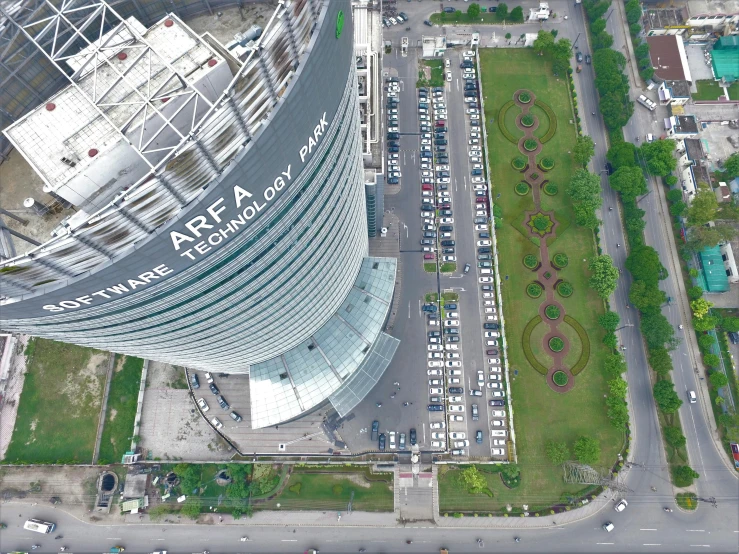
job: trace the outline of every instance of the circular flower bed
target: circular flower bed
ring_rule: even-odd
[[[558,193],[558,186],[552,183],[547,183],[544,187],[543,189],[546,195],[553,196]]]
[[[523,145],[525,150],[530,151],[534,151],[538,147],[538,143],[536,140],[532,139],[526,139]]]
[[[529,269],[533,269],[536,268],[539,262],[536,256],[532,254],[528,254],[530,255],[526,255],[523,259],[523,265]]]
[[[531,231],[533,233],[542,237],[551,232],[554,224],[550,216],[542,213],[536,213],[531,216],[528,221],[527,224]]]
[[[559,337],[552,337],[549,341],[549,348],[554,352],[561,352],[564,348],[564,341]]]
[[[545,309],[545,314],[549,319],[554,320],[558,319],[560,315],[560,310],[557,306],[553,305],[548,305]]]
[[[565,298],[569,297],[573,294],[574,290],[571,284],[566,281],[562,281],[557,285],[556,289],[559,295]]]
[[[528,296],[532,298],[539,298],[543,292],[542,286],[537,283],[533,282],[528,285],[526,291]]]
[[[534,117],[530,114],[526,114],[522,116],[521,120],[521,124],[526,127],[529,127],[533,126],[534,122]]]
[[[566,385],[568,382],[568,378],[567,374],[562,371],[556,371],[552,377],[553,381],[556,385],[561,387]]]
[[[555,162],[553,158],[549,157],[545,157],[540,161],[539,166],[540,166],[542,170],[548,171],[554,168],[555,164]]]
[[[523,182],[519,182],[515,187],[515,191],[518,195],[522,196],[526,195],[529,191],[529,187],[527,183]]]
[[[517,156],[512,160],[512,164],[513,168],[519,171],[521,171],[526,167],[527,163],[527,161],[525,157],[521,156]]]
[[[521,92],[518,96],[518,100],[523,103],[529,103],[531,100],[531,95],[527,92]]]
[[[561,269],[565,268],[568,264],[568,256],[563,253],[558,253],[553,256],[552,263],[556,268]]]

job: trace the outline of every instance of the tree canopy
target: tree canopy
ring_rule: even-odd
[[[728,179],[732,179],[739,176],[739,153],[735,152],[728,157],[724,162],[724,171],[726,174]]]
[[[601,204],[600,189],[600,180],[598,176],[591,173],[584,169],[580,169],[575,172],[568,186],[567,191],[574,203],[575,219],[577,224],[583,226],[590,228],[595,228],[599,223],[594,211],[599,208]]]
[[[649,349],[664,348],[666,345],[672,348],[675,342],[674,333],[674,328],[661,312],[657,311],[649,312],[643,314],[641,319],[640,328]]]
[[[611,257],[607,255],[601,255],[594,258],[589,265],[589,269],[592,274],[589,280],[589,286],[595,290],[601,298],[606,299],[616,288],[619,275],[618,269],[614,265]]]
[[[471,493],[479,493],[488,488],[484,475],[480,472],[476,466],[470,466],[461,471],[461,478],[467,491]]]
[[[576,162],[582,166],[586,166],[594,154],[594,142],[590,136],[584,135],[577,136],[576,145],[573,148],[573,157]]]
[[[480,13],[480,8],[479,4],[475,3],[471,3],[467,9],[467,14],[470,19],[476,19],[479,17]]]
[[[693,197],[687,212],[687,216],[688,224],[692,226],[702,226],[715,219],[718,209],[718,201],[715,194],[707,183],[699,183],[698,189]]]
[[[667,271],[661,263],[657,252],[653,247],[645,245],[641,245],[632,249],[630,254],[626,260],[625,266],[630,272],[635,280],[639,280],[656,285],[658,281],[666,279],[668,275]]]
[[[670,174],[677,166],[677,161],[673,154],[676,144],[674,140],[670,139],[660,140],[644,143],[640,149],[641,154],[645,160],[647,168],[650,174],[664,177]]]
[[[654,397],[658,407],[663,413],[668,414],[674,413],[679,409],[683,402],[679,398],[674,389],[674,384],[668,380],[661,380],[654,384],[653,391]]]
[[[635,157],[636,153],[636,148],[632,143],[626,142],[617,142],[608,150],[607,157],[608,160],[613,166],[616,169],[626,166],[636,166],[636,161]]]
[[[545,452],[548,459],[555,465],[560,465],[569,459],[570,454],[566,442],[562,441],[549,441],[546,445]]]
[[[576,440],[573,448],[575,455],[579,462],[590,465],[596,464],[600,458],[600,445],[598,441],[592,437],[582,436]]]
[[[621,167],[613,173],[610,178],[610,184],[612,188],[620,193],[626,199],[633,199],[647,193],[647,185],[641,168],[633,166],[631,167]]]
[[[509,17],[511,22],[522,22],[524,19],[522,6],[516,6],[510,11],[510,15]]]

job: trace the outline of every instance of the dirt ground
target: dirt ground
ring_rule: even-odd
[[[10,361],[8,377],[4,385],[4,390],[0,404],[0,460],[4,459],[8,447],[10,443],[15,425],[18,407],[18,403],[23,387],[26,364],[24,353],[29,337],[24,335],[19,335],[17,341],[15,350]]]
[[[233,40],[235,34],[249,29],[252,25],[257,24],[263,28],[269,20],[277,4],[274,0],[256,3],[245,3],[241,15],[237,7],[220,10],[212,15],[203,15],[187,20],[186,23],[199,35],[208,32],[224,45]],[[219,18],[218,13],[222,14]]]

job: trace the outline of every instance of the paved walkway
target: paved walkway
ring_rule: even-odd
[[[109,352],[109,359],[108,370],[106,376],[106,382],[103,400],[101,406],[100,416],[98,424],[94,451],[92,460],[92,464],[98,464],[99,449],[105,422],[107,411],[107,405],[115,362],[115,354]]]

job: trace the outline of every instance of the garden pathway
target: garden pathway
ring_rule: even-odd
[[[549,326],[549,330],[542,339],[542,347],[551,357],[553,362],[546,375],[547,383],[555,392],[568,392],[574,385],[574,377],[569,369],[564,364],[564,359],[570,348],[569,340],[557,329],[565,316],[565,310],[561,303],[556,300],[554,295],[557,272],[550,260],[547,242],[548,237],[556,236],[557,223],[554,211],[541,211],[541,191],[546,183],[541,170],[537,166],[537,157],[544,148],[533,132],[539,127],[538,118],[529,112],[536,99],[533,92],[521,89],[514,93],[514,102],[522,110],[516,119],[516,126],[525,133],[518,143],[518,149],[529,160],[523,171],[525,178],[531,189],[536,210],[529,214],[527,223],[540,214],[549,218],[552,224],[545,232],[534,232],[534,225],[527,225],[532,235],[538,237],[541,262],[537,270],[538,280],[545,290],[546,300],[539,306],[539,314],[544,322]],[[560,386],[554,383],[553,376],[558,371],[565,373],[568,379],[566,385]],[[560,338],[564,344],[563,348],[557,352],[553,351],[549,345],[549,340],[556,337]],[[559,310],[558,317],[552,319],[546,313],[547,306],[555,306]],[[522,121],[528,114],[533,120],[533,124],[526,126]],[[536,141],[536,149],[526,149],[526,143],[532,141]],[[525,102],[520,99],[527,94],[529,99]]]

